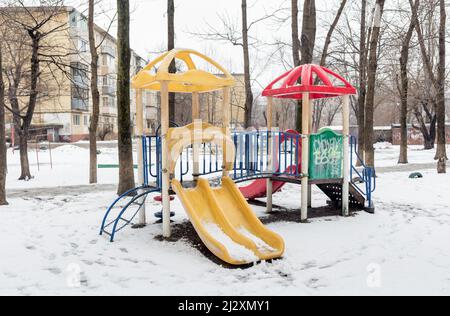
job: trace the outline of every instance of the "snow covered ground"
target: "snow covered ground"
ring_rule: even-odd
[[[20,157],[18,151],[8,150],[8,166],[7,189],[40,188],[80,185],[86,185],[89,181],[89,150],[85,148],[74,145],[64,145],[51,150],[41,149],[37,154],[35,148],[30,149],[29,156],[31,172],[34,177],[30,182],[17,181],[20,175]],[[105,146],[99,148],[100,152],[98,159],[99,164],[118,164],[117,149]],[[112,184],[118,182],[118,174],[116,169],[100,169],[98,175],[100,184]],[[80,142],[80,146],[85,145]]]
[[[375,144],[376,166],[379,167],[392,167],[397,165],[399,157],[400,148],[389,143],[379,143]],[[435,150],[424,150],[422,146],[409,146],[408,151],[408,158],[410,164],[426,164],[435,163],[434,159],[435,155]],[[450,149],[450,146],[447,147]]]
[[[88,151],[71,145],[53,150],[54,168],[43,164],[39,172],[33,167],[34,179],[27,183],[18,182],[18,155],[9,154],[10,164],[8,176],[9,206],[0,208],[0,253],[0,294],[25,295],[100,295],[104,294],[119,295],[147,294],[160,295],[390,295],[450,295],[450,175],[436,175],[434,170],[423,170],[424,178],[411,180],[407,171],[380,173],[375,198],[377,213],[373,215],[362,213],[350,218],[333,217],[312,219],[308,225],[286,222],[269,224],[269,228],[280,234],[286,241],[286,252],[283,259],[270,263],[263,263],[247,269],[226,269],[209,260],[187,242],[160,242],[154,238],[161,233],[161,225],[150,225],[141,230],[126,229],[119,234],[115,243],[109,243],[105,237],[98,236],[99,225],[105,210],[114,198],[114,190],[109,186],[88,187],[84,190],[52,190],[53,187],[85,185],[87,181]],[[300,196],[299,186],[288,185],[283,192],[277,194],[274,203],[298,212]],[[395,167],[399,147],[384,145],[377,146],[377,158],[380,165]],[[433,164],[434,153],[412,150],[410,157],[412,163]],[[117,180],[115,170],[102,170],[99,176],[101,184],[114,184]],[[100,163],[115,163],[116,153],[114,149],[101,149]],[[187,219],[178,199],[173,207],[177,214],[174,221],[181,222]],[[314,205],[325,204],[325,197],[314,191]],[[20,195],[23,188],[44,188],[33,190],[34,194]],[[149,202],[149,215],[161,207],[157,204]],[[259,216],[264,216],[264,208],[254,207]],[[45,160],[41,151],[41,162]]]

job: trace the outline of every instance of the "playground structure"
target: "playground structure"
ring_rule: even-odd
[[[374,170],[364,166],[356,153],[356,142],[349,135],[349,96],[356,94],[356,89],[340,76],[325,68],[313,65],[304,65],[284,74],[272,82],[262,93],[267,99],[267,130],[236,132],[230,131],[230,90],[234,84],[234,79],[224,68],[209,58],[195,51],[176,49],[164,54],[152,62],[133,78],[133,87],[136,91],[138,154],[138,170],[140,186],[126,193],[115,201],[107,211],[102,223],[101,234],[107,234],[113,242],[117,233],[137,219],[136,228],[146,225],[146,198],[151,194],[161,194],[163,237],[171,237],[170,206],[170,194],[176,193],[201,239],[211,252],[224,261],[236,265],[281,257],[284,252],[284,243],[281,237],[267,229],[254,214],[245,198],[252,199],[267,197],[267,211],[271,213],[273,206],[273,194],[281,189],[285,183],[301,184],[301,220],[306,222],[311,204],[311,186],[315,185],[323,191],[334,205],[342,209],[342,216],[349,216],[351,208],[373,211],[372,193],[375,189]],[[325,128],[318,134],[311,134],[312,105],[315,99],[343,97],[343,136]],[[302,99],[303,130],[299,133],[295,131],[280,132],[272,126],[274,98]],[[157,135],[143,135],[144,115],[141,92],[145,89],[161,92],[161,126]],[[192,93],[192,111],[193,123],[183,127],[170,127],[169,116],[169,92]],[[200,93],[223,91],[222,126],[216,127],[200,121]],[[194,58],[199,59],[216,68],[222,75],[217,76],[197,68]],[[253,255],[233,256],[225,245],[230,242],[246,249]],[[184,73],[169,74],[169,65],[175,60],[183,62],[187,69]],[[239,189],[235,183],[254,182]],[[213,189],[208,180],[222,184]],[[358,160],[363,167],[355,167]]]

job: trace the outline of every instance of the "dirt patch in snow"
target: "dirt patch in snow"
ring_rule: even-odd
[[[261,222],[266,225],[268,224],[282,222],[286,222],[301,223],[300,214],[300,210],[289,210],[281,208],[280,207],[280,211],[275,211],[262,218],[261,217]],[[324,206],[326,207],[314,208],[310,209],[308,213],[309,219],[331,217],[340,216],[341,210],[336,208],[332,206]],[[357,212],[352,211],[350,216],[356,216]]]
[[[245,269],[253,267],[253,264],[245,266],[241,266],[237,267],[224,262],[211,253],[201,240],[190,221],[186,221],[172,226],[172,233],[170,238],[165,238],[161,235],[156,236],[155,239],[162,242],[170,242],[174,243],[182,241],[186,242],[189,245],[197,250],[208,259],[216,264],[228,269]],[[280,222],[287,222],[300,223],[300,210],[282,210],[280,211],[271,213],[261,219],[261,222],[266,225],[268,224]],[[331,217],[340,215],[340,211],[333,207],[324,207],[320,208],[315,208],[309,211],[310,218]],[[352,213],[353,217],[356,213]]]
[[[238,267],[228,264],[224,262],[211,253],[207,247],[203,243],[194,228],[190,221],[186,221],[179,224],[172,225],[172,233],[170,238],[165,238],[161,235],[155,237],[156,240],[163,242],[172,242],[174,243],[182,241],[186,242],[188,244],[197,250],[208,259],[216,264],[228,269],[239,269],[252,267],[253,265],[244,266]]]

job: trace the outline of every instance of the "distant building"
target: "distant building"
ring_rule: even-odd
[[[200,113],[202,121],[216,125],[220,125],[222,121],[223,95],[221,91],[200,94]],[[231,122],[232,126],[238,128],[245,125],[245,101],[246,97],[245,93],[244,74],[232,74],[236,81],[236,85],[231,90]],[[154,133],[159,125],[159,116],[160,102],[159,93],[150,92],[144,98],[144,102],[146,106],[147,133]],[[176,116],[175,120],[178,125],[185,125],[192,122],[192,100],[191,95],[178,93],[176,95]]]
[[[52,141],[75,142],[81,140],[88,139],[89,132],[90,116],[92,105],[90,87],[90,64],[91,60],[89,46],[87,18],[73,7],[63,7],[57,19],[51,22],[56,26],[63,25],[61,33],[56,35],[49,40],[71,52],[78,52],[68,54],[67,67],[72,76],[65,76],[62,70],[55,76],[59,78],[57,83],[46,83],[37,104],[32,124],[32,134],[47,135],[48,139]],[[98,66],[100,101],[100,115],[98,136],[102,139],[111,139],[117,136],[117,107],[116,88],[117,66],[116,40],[110,33],[95,25],[96,44],[102,43],[99,49],[99,68]],[[132,52],[130,77],[135,74],[144,67],[146,63],[145,59]],[[51,80],[57,70],[51,75],[44,73],[47,69],[43,69],[42,79]],[[150,93],[144,93],[144,107],[151,98]],[[131,96],[132,111],[135,112],[135,97],[133,92]],[[42,8],[29,8],[29,10],[42,10]],[[57,93],[51,90],[58,90]]]
[[[231,90],[231,123],[233,127],[241,127],[245,125],[245,112],[246,94],[244,78],[244,74],[232,74],[236,81],[236,85]],[[208,121],[213,124],[220,124],[222,120],[223,95],[221,91],[214,92],[205,94],[201,99],[202,108],[201,115],[203,121]]]

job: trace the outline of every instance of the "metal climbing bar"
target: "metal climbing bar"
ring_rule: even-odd
[[[160,188],[151,188],[146,186],[142,186],[130,190],[126,192],[115,200],[108,209],[103,219],[100,231],[100,235],[107,234],[110,238],[112,243],[117,232],[118,232],[130,224],[131,224],[134,219],[140,211],[145,204],[147,196],[152,193],[156,192],[160,192]],[[129,210],[132,205],[138,206],[136,209],[130,210],[131,215],[128,219],[124,217],[125,213]],[[119,202],[126,201],[129,197],[130,199],[129,203],[128,201],[125,206],[119,206]],[[112,212],[116,207],[119,211],[117,216],[113,215]],[[112,227],[112,230],[106,230],[111,227]],[[109,220],[111,216],[113,220]],[[123,223],[120,226],[119,223]]]
[[[352,136],[350,138],[350,143],[351,153],[350,157],[351,165],[350,180],[354,185],[355,188],[364,196],[365,196],[368,203],[369,208],[373,208],[372,194],[376,189],[376,176],[375,169],[371,167],[366,166],[363,160],[358,153],[357,148],[357,142],[356,137]],[[364,186],[364,189],[362,189],[357,185],[357,181],[355,181],[355,175],[360,179]],[[362,170],[361,173],[358,169],[357,164],[358,162],[361,166]]]

